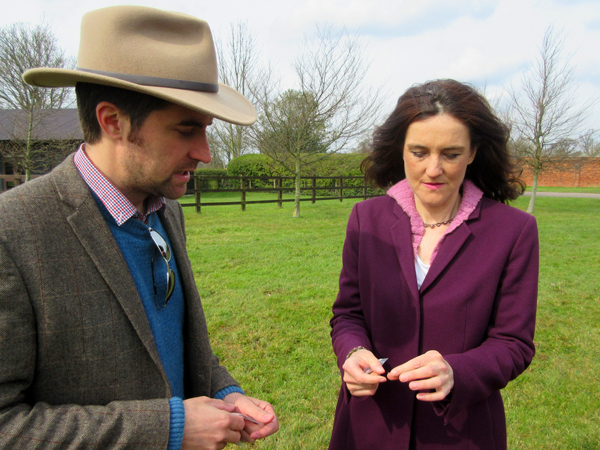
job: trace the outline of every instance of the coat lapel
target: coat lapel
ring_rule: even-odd
[[[425,278],[421,287],[421,292],[425,292],[444,271],[447,266],[455,257],[472,234],[468,225],[468,221],[479,217],[481,205],[480,201],[476,208],[466,221],[462,223],[459,227],[445,237],[433,262]]]
[[[410,219],[396,202],[394,205],[394,213],[399,219],[391,226],[391,232],[394,245],[403,275],[414,299],[418,302],[420,297],[417,285],[416,275],[414,263],[414,258]]]
[[[185,234],[182,233],[183,227],[178,226],[179,221],[175,215],[177,211],[173,208],[169,206],[169,202],[167,202],[167,207],[161,216],[161,220],[172,246],[177,265],[182,282],[186,302],[194,296],[189,293],[189,286],[195,286],[195,282],[192,272],[186,269],[189,265],[187,259],[187,252],[185,238]]]
[[[79,174],[72,161],[72,155],[54,171],[54,184],[65,208],[62,213],[66,214],[68,223],[118,301],[154,361],[162,372],[162,365],[147,317],[133,279],[117,244],[88,187]]]

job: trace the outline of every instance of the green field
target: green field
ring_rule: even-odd
[[[600,193],[600,187],[583,187],[579,188],[565,187],[554,187],[538,186],[538,192],[562,192],[573,193],[571,192],[580,193]],[[531,186],[528,186],[526,191],[532,191]]]
[[[326,449],[340,381],[329,339],[330,308],[336,294],[346,222],[354,201],[302,202],[301,219],[292,218],[292,203],[279,210],[275,204],[251,205],[242,213],[239,206],[207,206],[199,216],[192,208],[185,208],[189,253],[206,312],[214,350],[249,394],[270,401],[275,407],[281,423],[280,432],[255,445],[261,449]],[[503,391],[506,406],[510,449],[598,449],[600,440],[600,250],[600,199],[540,198],[536,202],[536,215],[540,232],[541,264],[538,324],[536,335],[537,355],[529,369]],[[515,206],[525,210],[528,198],[515,201]]]

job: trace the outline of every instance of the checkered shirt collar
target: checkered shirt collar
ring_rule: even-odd
[[[85,151],[85,142],[79,148],[74,157],[74,162],[82,177],[91,190],[95,193],[119,226],[120,226],[132,217],[145,223],[149,215],[161,209],[167,203],[163,197],[151,196],[147,199],[147,211],[145,215],[139,212],[135,207],[102,173],[92,162],[88,157]]]

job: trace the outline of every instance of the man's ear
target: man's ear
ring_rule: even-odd
[[[114,140],[125,140],[129,131],[129,117],[122,112],[117,106],[112,103],[106,101],[102,101],[96,107],[96,115],[98,122],[103,134]]]

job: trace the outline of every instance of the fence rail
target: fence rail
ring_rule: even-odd
[[[182,203],[182,207],[195,207],[197,213],[200,213],[203,206],[240,205],[243,212],[246,208],[246,204],[277,203],[280,208],[284,202],[295,202],[294,198],[283,198],[284,193],[291,194],[295,193],[295,177],[289,176],[260,177],[252,176],[203,176],[193,175],[188,186],[187,194],[194,194],[194,203]],[[382,190],[372,188],[365,183],[364,177],[358,176],[323,177],[313,176],[311,177],[301,177],[301,193],[309,192],[309,195],[302,195],[299,201],[309,201],[314,202],[324,200],[337,200],[361,198],[365,199],[382,195]],[[241,200],[230,202],[202,202],[202,195],[208,193],[230,193],[239,192]],[[269,200],[247,200],[247,193],[272,193],[277,197]]]
[[[240,205],[243,212],[247,205],[255,204],[276,203],[281,208],[283,203],[294,202],[295,198],[284,198],[284,194],[295,194],[295,177],[288,176],[260,177],[238,176],[204,176],[192,175],[186,194],[194,195],[192,203],[182,203],[182,207],[194,207],[199,214],[203,206],[215,206]],[[326,200],[362,199],[378,196],[384,194],[382,190],[372,188],[365,184],[364,178],[359,176],[325,177],[311,176],[313,177],[301,177],[301,202],[309,201],[313,204],[317,201]],[[202,194],[213,193],[233,193],[239,193],[240,201],[202,202]],[[0,192],[9,189],[25,182],[25,175],[0,175]],[[246,195],[254,193],[273,193],[274,199],[249,200]]]

